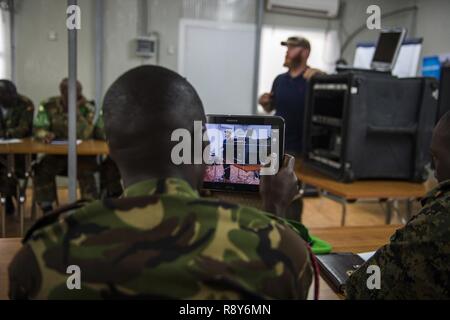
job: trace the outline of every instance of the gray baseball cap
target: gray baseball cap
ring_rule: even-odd
[[[284,46],[302,47],[306,49],[311,50],[311,46],[309,41],[305,38],[301,37],[290,37],[285,41],[281,42],[281,45]]]

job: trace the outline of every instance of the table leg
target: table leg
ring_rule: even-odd
[[[37,210],[36,205],[35,198],[33,195],[32,199],[31,208],[31,218],[33,222],[36,218],[36,214]],[[33,192],[34,194],[34,189]]]
[[[342,208],[341,225],[341,226],[345,226],[347,211],[347,199],[337,196],[330,194],[329,193],[325,191],[321,191],[321,193],[323,196],[328,198],[341,204]]]
[[[2,228],[1,232],[2,238],[5,238],[6,236],[6,227],[5,222],[6,224],[5,214],[6,210],[5,206],[6,204],[6,200],[2,195],[0,198],[0,202],[1,220]]]
[[[6,217],[5,219],[6,211],[6,198],[2,195],[0,200],[1,208],[1,212],[2,232],[2,238],[6,238]],[[8,179],[12,179],[14,178],[15,158],[13,154],[8,154],[7,157],[7,177]]]
[[[15,158],[13,154],[8,154],[7,157],[7,177],[11,179],[14,178],[15,162]]]
[[[19,208],[20,226],[20,237],[23,237],[24,233],[25,212],[25,196],[24,196],[21,194],[19,194]]]
[[[19,208],[20,226],[20,231],[22,237],[24,234],[24,221],[26,197],[26,192],[28,184],[28,182],[32,175],[32,155],[30,154],[26,154],[25,157],[25,170],[24,174],[25,178],[22,187],[19,182],[18,203]]]
[[[344,202],[341,202],[342,207],[342,211],[341,226],[343,227],[345,226],[347,211],[346,201],[342,201]]]
[[[391,223],[393,210],[393,200],[389,199],[387,199],[386,202],[386,215],[385,224],[388,225]]]
[[[28,184],[28,180],[31,175],[31,155],[29,154],[25,155],[25,180],[22,187],[20,182],[17,178],[15,174],[15,154],[8,154],[7,159],[7,175],[9,179],[16,179],[17,181],[16,197],[18,204],[18,213],[20,221],[20,235],[23,236],[24,234],[24,220],[26,196],[26,189]],[[6,199],[2,198],[2,234],[5,238],[5,209]]]

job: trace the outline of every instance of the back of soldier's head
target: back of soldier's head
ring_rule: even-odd
[[[63,78],[65,79],[62,79],[59,86],[60,92],[60,94],[64,97],[68,97],[68,90],[69,82],[68,78]],[[77,97],[81,97],[83,88],[81,82],[77,80],[76,82],[77,96]]]
[[[0,81],[0,103],[5,104],[9,104],[14,100],[16,99],[18,94],[17,91],[15,84],[9,80],[3,79],[1,80]],[[7,107],[8,105],[4,106]]]
[[[435,170],[437,179],[441,182],[450,179],[450,110],[441,118],[434,130],[431,148]]]
[[[194,121],[205,121],[205,117],[202,103],[194,88],[182,77],[176,73],[162,67],[154,66],[141,66],[127,72],[118,78],[110,87],[105,97],[103,110],[106,136],[109,144],[112,157],[117,163],[122,174],[126,176],[128,172],[134,171],[138,172],[151,169],[161,170],[173,165],[170,157],[172,148],[178,142],[171,142],[171,136],[174,130],[181,128],[193,133]]]

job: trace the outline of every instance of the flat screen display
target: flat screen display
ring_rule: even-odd
[[[373,58],[373,62],[389,63],[389,64],[394,62],[395,54],[396,56],[397,49],[402,38],[402,30],[397,32],[381,32],[380,36],[376,50]]]
[[[210,144],[208,149],[206,170],[204,178],[204,187],[207,189],[224,190],[255,191],[259,188],[262,171],[275,165],[275,170],[279,170],[280,159],[282,159],[284,146],[283,144],[284,124],[280,119],[241,117],[229,119],[216,117],[213,122],[206,123],[206,129]],[[237,121],[227,121],[231,119]]]

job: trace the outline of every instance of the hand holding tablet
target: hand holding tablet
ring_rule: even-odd
[[[291,218],[286,216],[287,211],[293,200],[299,193],[298,180],[295,171],[295,158],[287,153],[284,157],[283,164],[279,171],[276,175],[261,176],[260,192],[263,203],[263,207],[265,211],[271,212],[283,218]]]

